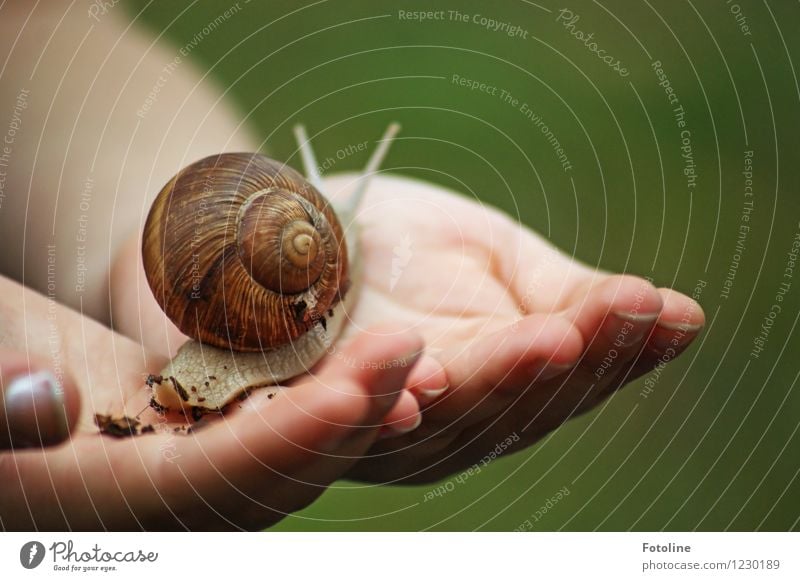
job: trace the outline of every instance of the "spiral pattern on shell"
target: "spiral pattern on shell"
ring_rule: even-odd
[[[143,256],[147,280],[161,308],[183,333],[206,344],[241,351],[255,351],[288,343],[318,324],[324,325],[328,310],[341,299],[349,286],[347,253],[342,228],[329,202],[295,170],[257,153],[228,153],[207,157],[184,168],[161,190],[152,206],[144,229]]]

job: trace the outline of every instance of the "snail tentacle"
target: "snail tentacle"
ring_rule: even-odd
[[[365,194],[372,179],[377,172],[385,157],[396,135],[401,129],[400,124],[395,122],[390,124],[379,141],[379,145],[373,153],[368,162],[359,179],[359,184],[356,190],[350,197],[337,211],[342,215],[354,217],[357,210]]]

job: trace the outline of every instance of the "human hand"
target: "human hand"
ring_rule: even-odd
[[[417,409],[406,409],[397,398],[423,347],[420,337],[412,332],[388,330],[356,337],[344,353],[347,359],[328,361],[315,376],[308,376],[271,401],[262,389],[189,437],[172,433],[185,424],[180,417],[159,416],[146,406],[150,394],[143,381],[147,371],[164,365],[166,358],[145,352],[141,346],[68,309],[49,305],[46,298],[0,277],[4,326],[0,339],[0,346],[26,344],[32,356],[52,356],[74,379],[84,408],[69,442],[56,448],[0,453],[0,481],[4,482],[0,503],[0,519],[5,529],[183,529],[262,528],[309,504],[366,452],[386,416],[413,417]],[[115,439],[99,435],[93,420],[94,413],[139,416],[143,423],[154,423],[158,430],[135,438]],[[406,360],[406,366],[381,367],[386,360]],[[70,396],[68,409],[75,409]]]
[[[423,410],[423,421],[416,430],[377,442],[348,476],[375,482],[422,482],[435,480],[473,465],[503,442],[513,442],[505,452],[522,450],[572,417],[593,408],[617,389],[679,355],[697,335],[705,321],[702,309],[693,299],[669,289],[657,289],[648,281],[639,277],[612,275],[589,267],[552,247],[546,240],[499,212],[427,183],[394,177],[376,178],[357,218],[363,230],[365,286],[349,329],[353,332],[381,321],[392,321],[424,335],[429,354],[421,361],[413,377],[413,389]],[[340,176],[326,182],[331,196],[351,190],[354,177]]]
[[[424,336],[428,351],[408,377],[400,406],[409,414],[396,413],[386,419],[381,438],[347,475],[351,477],[375,482],[435,480],[472,465],[512,435],[518,436],[508,452],[523,449],[577,414],[592,408],[620,387],[648,372],[663,358],[675,359],[697,335],[705,320],[701,307],[693,300],[670,289],[657,289],[644,278],[613,275],[593,269],[554,248],[546,240],[498,211],[431,184],[398,177],[375,176],[357,217],[361,233],[364,278],[360,298],[342,337],[325,361],[342,357],[339,348],[363,330],[388,321]],[[130,329],[161,329],[142,338],[146,346],[173,354],[186,338],[165,318],[146,287],[135,240],[121,254],[112,291],[118,298],[114,317]],[[326,178],[326,194],[333,199],[353,191],[357,175]]]

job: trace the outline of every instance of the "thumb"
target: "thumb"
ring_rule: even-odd
[[[30,360],[26,354],[0,348],[0,433],[0,449],[35,448],[54,445],[66,440],[79,415],[80,399],[77,389],[71,378],[57,378],[51,369],[41,363]]]

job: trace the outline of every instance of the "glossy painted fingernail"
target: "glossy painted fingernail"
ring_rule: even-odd
[[[606,336],[614,341],[614,346],[619,347],[631,346],[641,342],[651,331],[653,326],[660,315],[660,313],[613,312],[616,320],[605,330]]]
[[[15,378],[7,386],[4,392],[5,417],[0,419],[7,422],[7,433],[14,448],[35,447],[57,444],[69,436],[67,412],[64,402],[63,388],[49,371],[41,371]]]
[[[388,425],[382,426],[378,434],[378,439],[385,439],[404,435],[418,428],[422,422],[422,415],[418,413],[410,423],[398,422]]]

